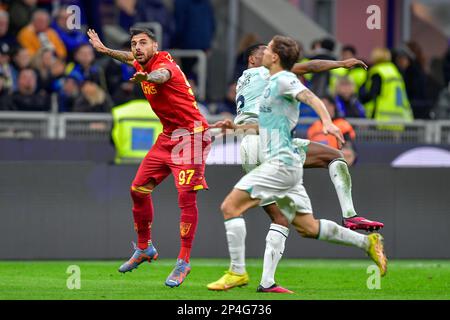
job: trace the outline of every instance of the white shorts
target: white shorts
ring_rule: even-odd
[[[260,207],[276,202],[281,211],[291,223],[297,213],[304,213],[302,214],[312,213],[312,208],[310,200],[303,185],[303,168],[283,165],[269,161],[262,164],[244,176],[235,186],[235,188],[249,193],[251,198],[256,199],[261,199]]]
[[[262,158],[259,137],[258,135],[245,135],[241,142],[240,149],[241,161],[243,169],[247,173],[251,171],[261,164],[261,160]],[[307,150],[310,143],[310,140],[296,138],[291,142],[298,148],[302,163],[303,164],[305,163]]]

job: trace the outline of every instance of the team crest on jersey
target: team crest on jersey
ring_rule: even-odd
[[[180,225],[180,233],[182,237],[186,236],[189,232],[192,224],[191,223],[187,223],[181,222]]]
[[[170,54],[168,52],[166,56],[166,57],[170,62],[174,62],[174,61]]]

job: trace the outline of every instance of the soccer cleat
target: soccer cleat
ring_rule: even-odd
[[[142,263],[146,261],[150,262],[149,263],[153,260],[157,260],[158,256],[158,254],[154,246],[153,245],[149,245],[147,249],[143,250],[139,248],[134,244],[133,244],[135,252],[134,253],[130,259],[119,267],[118,271],[122,273],[125,273],[137,268]]]
[[[280,286],[276,284],[274,284],[268,288],[265,288],[261,285],[258,286],[256,291],[258,292],[267,293],[285,293],[290,294],[295,293],[292,291],[287,289]]]
[[[231,271],[226,271],[224,276],[223,276],[218,280],[207,285],[208,290],[219,291],[224,291],[237,287],[241,287],[247,285],[249,282],[249,277],[247,271],[243,274],[239,274]]]
[[[182,284],[187,276],[190,272],[191,268],[189,263],[186,262],[182,259],[178,259],[175,267],[172,271],[167,278],[165,282],[165,285],[171,287],[171,288],[176,287],[177,287]]]
[[[384,224],[380,222],[374,221],[369,220],[363,217],[359,217],[358,215],[348,218],[343,218],[342,222],[343,226],[352,230],[360,229],[368,231],[371,231],[378,230],[384,227]]]
[[[380,269],[380,275],[383,276],[386,274],[387,270],[387,258],[384,251],[383,238],[380,234],[376,233],[375,233],[368,235],[369,245],[367,252],[367,253]]]

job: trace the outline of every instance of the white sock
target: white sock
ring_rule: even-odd
[[[245,221],[242,217],[238,217],[225,221],[225,226],[228,245],[231,262],[230,265],[230,270],[236,273],[241,274],[246,273],[245,264],[245,248],[246,228]]]
[[[343,217],[348,218],[357,215],[357,214],[354,208],[351,191],[352,186],[352,182],[348,167],[345,161],[341,160],[337,160],[332,162],[329,166],[329,173],[337,194],[341,208]]]
[[[260,283],[264,288],[268,288],[275,283],[275,272],[278,264],[283,254],[285,246],[285,242],[287,238],[289,233],[289,229],[283,226],[276,224],[272,223],[268,232],[266,239],[266,246],[264,256],[264,260],[262,278]]]
[[[369,245],[368,237],[364,235],[341,226],[332,221],[321,219],[319,221],[320,227],[318,239],[323,240],[334,243],[356,246],[362,249],[367,250]]]

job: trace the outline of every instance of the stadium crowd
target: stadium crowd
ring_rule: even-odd
[[[111,59],[98,57],[89,43],[85,32],[86,26],[95,28],[100,35],[104,32],[98,18],[101,14],[100,1],[84,1],[10,0],[0,2],[0,111],[51,111],[50,96],[57,95],[58,112],[110,112],[111,108],[131,99],[144,98],[139,87],[134,85],[128,81],[135,72],[134,68]],[[173,7],[170,11],[162,0],[135,0],[131,1],[111,0],[102,3],[110,2],[111,6],[118,9],[117,21],[124,34],[133,24],[154,20],[162,25],[164,42],[161,48],[197,49],[209,51],[215,28],[214,14],[209,0],[181,1],[173,0]],[[82,12],[89,13],[81,16],[82,28],[69,29],[71,16],[66,7],[73,4],[80,6]],[[193,67],[195,62],[187,59],[182,62],[186,74],[195,81]],[[201,19],[182,19],[186,15],[202,17]],[[129,50],[129,40],[122,45],[124,49]],[[186,32],[194,36],[180,36]]]
[[[57,98],[59,112],[110,112],[111,108],[134,98],[143,98],[140,88],[127,81],[134,72],[133,67],[96,55],[84,31],[87,26],[94,28],[102,35],[100,1],[86,1],[10,0],[0,2],[0,110],[27,111],[49,111],[51,107],[50,98],[54,94]],[[404,108],[410,110],[411,119],[450,119],[450,48],[442,61],[442,77],[448,85],[439,85],[431,75],[420,46],[412,41],[397,49],[375,48],[368,62],[371,67],[367,71],[360,68],[352,70],[339,69],[303,77],[302,81],[319,96],[326,98],[332,97],[336,110],[336,118],[376,118],[375,111],[368,106],[387,90],[397,90],[392,86],[386,86],[378,73],[370,71],[382,64],[390,64],[401,74],[406,96],[402,103]],[[119,11],[115,19],[123,32],[137,22],[158,21],[163,27],[163,48],[200,49],[208,52],[211,48],[215,30],[214,12],[210,0],[173,0],[171,9],[164,0],[108,0]],[[226,117],[233,117],[235,113],[236,80],[245,68],[245,48],[259,41],[256,34],[243,35],[236,59],[235,76],[231,80],[222,101],[200,101],[199,105],[204,114],[220,114]],[[321,39],[313,42],[308,52],[303,51],[302,61],[313,59],[341,60],[358,57],[357,48],[352,45],[344,45],[339,54],[335,56],[335,42],[331,39]],[[71,30],[68,26],[69,15],[66,5],[78,4],[87,15],[81,18],[84,28]],[[179,62],[195,90],[196,86],[195,60],[185,59]],[[300,105],[302,115],[316,117],[307,105]],[[400,92],[392,92],[398,99],[402,98]],[[122,44],[124,49],[129,49],[128,41]]]

